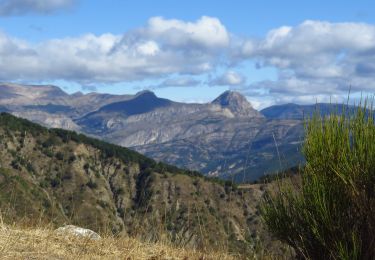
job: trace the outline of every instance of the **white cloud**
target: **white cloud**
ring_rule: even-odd
[[[158,44],[154,41],[147,41],[149,42],[142,43],[137,46],[137,51],[141,54],[148,56],[148,55],[152,56],[156,55],[159,51],[160,50]]]
[[[210,82],[211,85],[230,86],[234,86],[241,85],[245,83],[245,79],[244,76],[234,71],[227,71],[227,72]]]
[[[78,1],[76,0],[0,0],[0,15],[3,16],[22,15],[32,13],[42,14],[46,14],[68,8],[72,6]]]
[[[204,16],[195,22],[186,22],[174,19],[167,20],[162,17],[154,17],[149,20],[147,28],[140,30],[141,34],[152,38],[156,38],[168,45],[174,46],[179,48],[185,46],[189,47],[193,45],[210,49],[211,48],[224,48],[229,46],[230,40],[229,34],[224,26],[219,19],[211,17]]]
[[[104,34],[100,35],[88,34],[73,38],[54,39],[34,45],[11,37],[5,34],[0,34],[0,80],[62,80],[75,81],[86,85],[98,82],[119,82],[137,80],[142,80],[148,78],[161,78],[173,74],[201,74],[211,70],[222,61],[220,57],[229,41],[229,35],[224,27],[217,18],[203,17],[195,22],[186,22],[178,20],[167,20],[160,17],[151,18],[146,26],[129,32],[123,35]]]
[[[263,81],[254,83],[242,90],[249,92],[254,89],[261,89],[276,100],[310,100],[314,97],[340,95],[347,96],[350,86],[352,91],[375,92],[375,67],[371,64],[375,64],[375,26],[370,24],[356,23],[333,23],[318,21],[306,21],[292,28],[285,26],[270,31],[263,39],[251,40],[244,40],[241,49],[243,59],[257,59],[258,68],[269,67],[274,67],[278,69],[278,79],[274,81]]]
[[[283,68],[286,65],[293,65],[301,59],[305,57],[313,58],[314,65],[322,63],[330,62],[332,58],[336,58],[342,51],[355,52],[365,51],[374,47],[375,33],[375,28],[373,25],[360,23],[333,23],[318,21],[305,21],[299,25],[292,27],[285,26],[269,31],[264,39],[243,41],[242,54],[249,57],[257,56],[265,59],[267,65],[272,65]]]

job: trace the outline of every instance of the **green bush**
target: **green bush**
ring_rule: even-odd
[[[265,196],[261,210],[263,218],[270,231],[279,239],[294,248],[298,258],[315,259],[373,259],[375,255],[375,127],[372,106],[365,102],[354,111],[343,110],[341,114],[333,111],[330,116],[321,117],[317,111],[305,125],[305,140],[303,150],[306,160],[306,164],[297,183],[279,180],[279,190]]]

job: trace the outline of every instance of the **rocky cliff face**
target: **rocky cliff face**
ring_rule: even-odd
[[[43,219],[54,224],[70,223],[102,232],[112,232],[118,234],[127,234],[149,240],[165,239],[196,247],[221,247],[225,245],[236,251],[248,249],[260,238],[264,240],[265,245],[271,241],[259,222],[258,204],[263,192],[256,188],[238,189],[230,184],[204,178],[199,174],[156,162],[128,149],[109,144],[64,130],[49,130],[24,120],[19,119],[7,114],[0,114],[0,206],[3,216],[12,219]]]
[[[229,110],[234,116],[235,117],[244,117],[249,118],[260,117],[264,117],[257,111],[256,111],[246,99],[246,98],[239,93],[238,92],[226,91],[212,102],[211,104],[218,105],[223,108]]]
[[[201,104],[189,104],[175,102],[157,97],[153,92],[145,91],[133,96],[121,96],[93,93],[85,95],[79,93],[71,95],[58,91],[56,87],[48,86],[35,86],[3,85],[0,89],[0,106],[18,116],[26,118],[50,127],[56,127],[74,130],[88,134],[125,147],[130,147],[153,158],[177,165],[181,167],[198,170],[211,176],[216,176],[239,180],[253,180],[264,174],[294,165],[302,159],[298,151],[302,137],[302,122],[300,118],[282,119],[277,117],[268,118],[254,109],[244,96],[236,92],[226,91],[211,103]]]

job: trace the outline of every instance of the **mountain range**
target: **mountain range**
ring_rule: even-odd
[[[96,93],[83,94],[79,92],[69,95],[57,86],[32,86],[3,83],[0,87],[0,111],[5,111],[52,128],[62,128],[79,132],[116,144],[133,149],[154,159],[185,168],[199,171],[209,176],[231,179],[238,182],[252,181],[266,174],[294,166],[304,160],[299,150],[303,139],[303,119],[305,115],[311,115],[316,105],[305,106],[294,104],[289,104],[269,107],[259,111],[255,110],[245,97],[236,92],[227,91],[209,103],[181,103],[157,97],[153,92],[143,91],[133,95],[116,95]],[[329,111],[328,104],[319,104],[323,111]]]

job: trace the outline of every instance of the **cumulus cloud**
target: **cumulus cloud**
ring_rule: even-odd
[[[62,10],[72,6],[79,0],[0,0],[0,16],[6,16],[21,15],[33,13],[36,14],[46,14]]]
[[[242,75],[234,71],[227,71],[227,72],[210,82],[210,85],[230,86],[234,86],[241,85],[245,83],[245,77]]]
[[[229,34],[224,26],[219,19],[211,17],[204,16],[195,22],[186,22],[174,19],[167,20],[162,17],[154,17],[149,20],[148,27],[139,31],[141,35],[144,35],[153,38],[157,38],[167,45],[179,48],[184,47],[192,47],[192,46],[209,49],[223,48],[228,47],[230,40]]]
[[[350,86],[352,91],[375,92],[375,25],[360,23],[334,23],[319,21],[306,21],[296,26],[283,26],[270,31],[262,38],[258,39],[241,38],[231,34],[217,18],[204,16],[195,21],[185,21],[160,17],[153,17],[143,26],[121,35],[107,34],[100,35],[88,34],[71,38],[54,39],[34,44],[13,37],[4,33],[0,33],[0,81],[28,80],[33,81],[64,80],[77,82],[83,85],[94,85],[98,83],[111,83],[149,79],[166,80],[154,87],[196,86],[201,83],[195,79],[224,68],[227,72],[208,82],[209,85],[222,85],[229,86],[253,97],[272,99],[276,102],[291,101],[315,102],[317,97],[336,95],[346,95]],[[236,71],[240,63],[250,61],[257,64],[257,69],[275,68],[278,76],[273,80],[262,80],[246,86],[245,77]]]
[[[106,34],[100,35],[88,34],[73,38],[54,39],[36,44],[31,44],[4,34],[0,34],[0,80],[56,80],[61,79],[75,81],[85,85],[97,82],[117,82],[137,80],[142,80],[148,78],[160,78],[174,74],[187,75],[201,74],[209,71],[221,62],[221,56],[229,43],[229,34],[217,18],[203,17],[194,22],[186,22],[178,20],[169,20],[159,17],[150,19],[145,26],[121,35]]]
[[[306,21],[297,26],[291,27],[285,26],[272,30],[263,39],[253,40],[244,40],[241,51],[242,59],[256,59],[258,68],[273,67],[278,69],[278,80],[257,82],[247,87],[244,91],[260,88],[274,96],[280,95],[296,97],[304,97],[308,96],[315,97],[323,94],[327,96],[338,94],[346,95],[350,87],[354,91],[363,91],[374,92],[375,88],[375,47],[375,25],[359,23],[333,23],[318,21]]]

